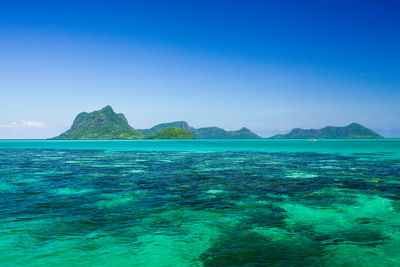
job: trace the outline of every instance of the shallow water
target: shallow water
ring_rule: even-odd
[[[181,141],[0,141],[0,266],[34,265],[174,266],[400,266],[400,140],[325,140],[314,142],[302,140],[185,140]]]

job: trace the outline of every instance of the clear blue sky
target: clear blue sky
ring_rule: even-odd
[[[77,113],[98,109],[110,104],[115,111],[124,113],[134,128],[147,128],[161,122],[185,120],[195,127],[218,126],[231,130],[245,126],[266,137],[295,127],[318,128],[327,125],[342,126],[356,121],[389,136],[400,132],[400,104],[400,1],[250,1],[26,1],[10,0],[0,2],[0,138],[45,138],[54,136],[68,129]]]

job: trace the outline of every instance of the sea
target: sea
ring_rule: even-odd
[[[360,140],[264,140],[126,140],[122,141],[0,140],[0,266],[247,266],[400,266],[400,139]]]

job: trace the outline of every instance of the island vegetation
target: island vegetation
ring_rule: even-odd
[[[130,126],[126,118],[122,113],[116,114],[110,106],[107,106],[100,110],[88,113],[84,112],[78,114],[69,130],[56,137],[51,139],[140,139],[144,138],[144,135]]]
[[[166,128],[171,127],[175,127],[180,128],[191,133],[198,139],[259,139],[263,138],[244,127],[239,130],[235,131],[227,131],[221,128],[217,127],[205,127],[197,129],[190,126],[187,122],[183,121],[174,121],[176,122],[165,123],[159,124],[149,129],[139,129],[140,132],[146,135],[154,134]]]
[[[343,127],[339,127],[329,126],[319,129],[304,129],[296,128],[292,130],[287,134],[279,134],[270,138],[275,139],[379,139],[384,137],[367,128],[357,123],[351,123],[350,125]]]
[[[77,115],[70,129],[58,136],[50,139],[62,139],[66,140],[81,139],[191,139],[195,138],[200,139],[257,139],[262,138],[244,127],[236,131],[229,131],[216,127],[208,127],[196,129],[192,127],[185,121],[178,121],[159,124],[149,129],[145,129],[137,130],[130,126],[125,116],[121,113],[119,114],[115,113],[111,106],[107,106],[100,110],[88,113],[84,112]]]
[[[149,135],[144,138],[149,139],[195,139],[196,137],[192,134],[189,132],[177,127],[168,127],[152,135]]]
[[[84,112],[77,115],[70,129],[58,136],[50,139],[62,139],[66,140],[81,139],[180,139],[261,139],[261,137],[244,127],[239,130],[233,131],[227,131],[218,127],[205,127],[196,129],[184,121],[177,121],[159,124],[149,129],[135,129],[130,126],[123,113],[116,114],[110,105],[99,110],[88,113]],[[304,129],[296,128],[292,130],[287,134],[280,134],[270,137],[272,139],[328,139],[373,138],[384,138],[371,130],[357,123],[353,123],[344,127],[327,126],[321,129]]]

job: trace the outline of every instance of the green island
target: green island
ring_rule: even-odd
[[[296,128],[292,130],[287,134],[280,134],[270,137],[272,139],[380,139],[384,137],[371,130],[357,123],[351,123],[350,125],[343,127],[339,127],[329,126],[319,129],[304,129]]]
[[[159,124],[149,129],[143,129],[137,130],[130,126],[124,114],[120,113],[115,113],[111,106],[107,106],[99,110],[88,113],[84,112],[77,115],[70,129],[60,135],[49,139],[58,140],[78,140],[101,139],[195,139],[261,139],[261,137],[252,132],[248,129],[244,127],[236,131],[227,131],[221,128],[215,127],[208,127],[196,129],[192,127],[185,121],[178,121]]]
[[[134,129],[128,122],[123,113],[116,114],[110,105],[99,110],[88,113],[84,112],[77,115],[70,129],[60,135],[49,139],[61,139],[65,140],[84,139],[151,139],[211,139],[263,139],[245,127],[235,131],[227,131],[218,127],[212,127],[194,128],[184,121],[177,121],[159,124],[149,129]],[[329,126],[319,129],[304,129],[296,128],[292,130],[287,134],[280,134],[270,137],[272,139],[379,139],[383,137],[371,130],[357,123],[353,123],[344,127]]]
[[[169,127],[175,127],[180,128],[194,135],[198,139],[261,139],[261,137],[244,127],[239,130],[233,131],[227,131],[221,128],[217,127],[205,127],[197,129],[190,126],[187,122],[183,121],[174,121],[176,122],[165,123],[159,124],[149,129],[139,129],[137,130],[146,135],[154,134],[160,131]]]
[[[192,134],[189,132],[177,127],[168,127],[152,135],[149,135],[144,138],[147,139],[195,139],[196,137]]]
[[[126,118],[122,113],[118,114],[114,112],[111,106],[107,106],[100,110],[88,113],[84,112],[77,115],[70,129],[58,136],[50,139],[63,139],[67,140],[76,139],[142,139],[144,135],[130,126]]]

